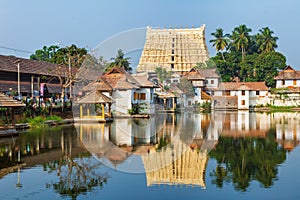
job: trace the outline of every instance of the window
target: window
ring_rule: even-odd
[[[146,93],[140,93],[140,100],[146,100]]]
[[[245,94],[245,90],[242,90],[242,96],[246,95]]]
[[[230,91],[226,90],[227,91],[223,91],[223,96],[230,96]]]
[[[241,100],[241,105],[245,105],[245,100]]]
[[[297,85],[297,80],[293,80],[293,85]]]
[[[137,100],[139,95],[137,92],[134,92],[134,100]]]
[[[171,55],[171,61],[174,61],[175,60],[173,55],[172,57]]]
[[[258,91],[256,91],[256,95],[259,96],[260,92]]]
[[[172,54],[174,54],[174,49],[172,49]]]
[[[282,80],[282,85],[285,85],[285,80]]]
[[[214,80],[211,80],[211,84],[214,84]]]
[[[174,69],[174,64],[171,64],[171,69]]]

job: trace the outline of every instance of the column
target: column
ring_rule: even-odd
[[[102,112],[102,117],[104,120],[105,116],[104,113],[105,115],[104,111],[105,113],[104,107],[104,103],[101,104]]]
[[[90,112],[89,105],[87,105],[87,116],[90,116]]]
[[[83,118],[83,111],[82,104],[80,104],[80,118]]]
[[[175,101],[175,97],[173,97],[172,100],[172,107],[174,111],[176,107]]]
[[[111,117],[111,103],[108,103],[108,116]]]

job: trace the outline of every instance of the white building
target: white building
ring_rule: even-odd
[[[85,90],[96,90],[104,94],[109,97],[113,100],[112,108],[112,112],[114,116],[129,116],[128,111],[135,106],[139,105],[144,108],[141,113],[153,114],[155,112],[153,103],[154,91],[155,85],[148,80],[148,74],[145,73],[132,75],[127,72],[123,69],[118,67],[115,67],[103,75],[96,81],[91,83],[82,89]]]
[[[265,82],[225,82],[220,84],[218,88],[211,88],[212,98],[213,96],[213,107],[216,109],[248,109],[251,107],[258,105],[265,105],[270,102],[268,97],[269,89],[265,84]]]

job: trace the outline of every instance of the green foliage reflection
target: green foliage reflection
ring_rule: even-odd
[[[256,180],[264,187],[271,187],[277,179],[278,169],[278,165],[284,162],[286,158],[286,150],[283,148],[278,146],[275,139],[275,130],[271,129],[265,138],[243,138],[221,137],[218,144],[215,149],[210,152],[210,156],[216,159],[217,163],[217,168],[209,175],[213,178],[212,183],[222,189],[224,182],[232,182],[236,190],[245,192],[252,181]]]

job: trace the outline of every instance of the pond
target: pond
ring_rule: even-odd
[[[260,199],[264,198],[279,199],[300,199],[299,189],[300,181],[299,169],[300,165],[300,113],[296,112],[259,113],[244,111],[228,112],[166,114],[159,114],[149,119],[115,119],[113,123],[107,124],[78,124],[33,130],[22,133],[17,137],[0,138],[0,199],[130,199],[187,199],[191,198],[204,199],[212,198],[239,199]]]

